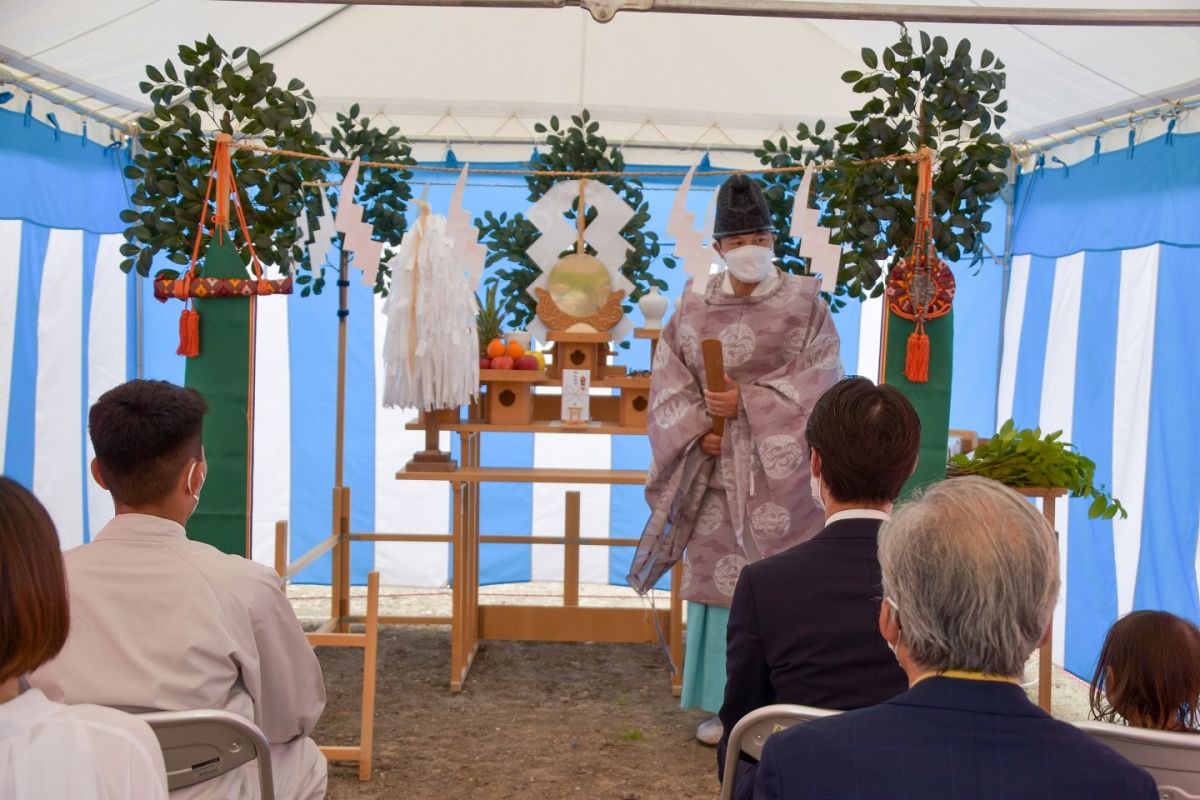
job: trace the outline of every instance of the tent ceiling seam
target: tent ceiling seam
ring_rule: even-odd
[[[1145,95],[1129,87],[1089,66],[1082,63],[1037,38],[1017,24],[1010,24],[1010,28],[1036,44],[1099,78],[1108,82],[1134,95],[1147,99]],[[970,0],[973,5],[983,8],[983,4],[978,0]]]
[[[57,49],[109,26],[162,1],[160,0],[150,0],[149,2],[103,22],[57,43],[29,55],[28,57],[32,59]]]
[[[1043,48],[1049,51],[1089,73],[1119,88],[1145,100],[1150,100],[1148,96],[1124,84],[1112,77],[1098,70],[1083,63],[1037,38],[1020,26],[1012,25],[1010,27]]]

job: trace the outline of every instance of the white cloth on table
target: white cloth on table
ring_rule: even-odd
[[[271,744],[277,799],[304,800],[325,796],[326,762],[309,736],[325,705],[325,690],[320,666],[274,571],[247,559],[222,553],[214,547],[187,539],[184,528],[171,520],[140,514],[119,514],[91,542],[64,553],[71,604],[71,631],[62,653],[29,677],[53,699],[111,706],[135,706],[161,710],[222,709],[254,721]],[[252,763],[223,777],[170,793],[172,798],[253,799],[258,797],[256,765]]]
[[[0,800],[130,800],[165,800],[167,796],[166,772],[158,742],[149,726],[131,715],[94,705],[69,706],[49,700],[40,690],[30,689],[0,706]]]

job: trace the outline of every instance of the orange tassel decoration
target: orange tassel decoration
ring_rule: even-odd
[[[181,314],[179,325],[179,346],[176,354],[187,357],[195,357],[199,355],[200,316],[197,310],[185,309]]]
[[[928,382],[930,359],[930,341],[928,335],[924,334],[923,325],[919,324],[917,329],[910,336],[907,341],[904,375],[906,379],[914,383],[924,383]]]
[[[200,279],[198,260],[207,228],[210,199],[214,205],[211,237],[226,237],[230,220],[229,206],[232,200],[243,236],[250,253],[255,280],[247,282],[240,279],[216,280],[199,293],[199,297],[246,296],[241,291],[229,291],[228,284],[234,284],[235,290],[244,283],[251,283],[257,295],[269,295],[277,292],[288,294],[292,292],[290,279],[274,281],[263,278],[262,268],[251,240],[243,209],[234,180],[230,146],[233,138],[228,134],[217,134],[213,157],[188,270],[174,280],[160,276],[155,280],[155,293],[159,300],[167,300],[168,293],[185,302],[185,308],[180,317],[178,356],[195,357],[200,354],[200,316],[198,311],[190,307],[193,279]],[[165,285],[170,285],[170,290],[159,288]]]
[[[914,238],[911,250],[905,258],[900,258],[889,274],[887,289],[889,313],[914,322],[916,328],[907,341],[903,376],[912,383],[928,383],[931,362],[931,343],[924,324],[950,313],[955,289],[953,276],[946,264],[938,257],[932,242],[932,150],[922,147],[918,164],[918,184],[914,195],[915,217]]]

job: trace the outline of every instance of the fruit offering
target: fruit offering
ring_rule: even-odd
[[[515,360],[524,356],[526,352],[522,344],[516,341],[509,341],[506,346],[506,355],[507,355]]]
[[[506,355],[503,355],[492,358],[491,363],[491,369],[510,370],[514,368],[514,359]]]
[[[533,355],[522,355],[514,360],[514,368],[518,370],[536,370],[540,369],[538,361]]]
[[[494,339],[487,345],[486,352],[487,356],[495,359],[506,355],[506,348],[504,342],[499,339]]]

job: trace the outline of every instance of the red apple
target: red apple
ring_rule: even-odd
[[[491,369],[492,359],[487,357],[481,356],[479,362],[480,369]]]
[[[508,356],[500,356],[492,359],[491,364],[491,369],[510,370],[514,368],[514,360]]]
[[[536,370],[540,369],[538,361],[534,356],[528,355],[524,355],[514,360],[514,368],[518,370]]]

